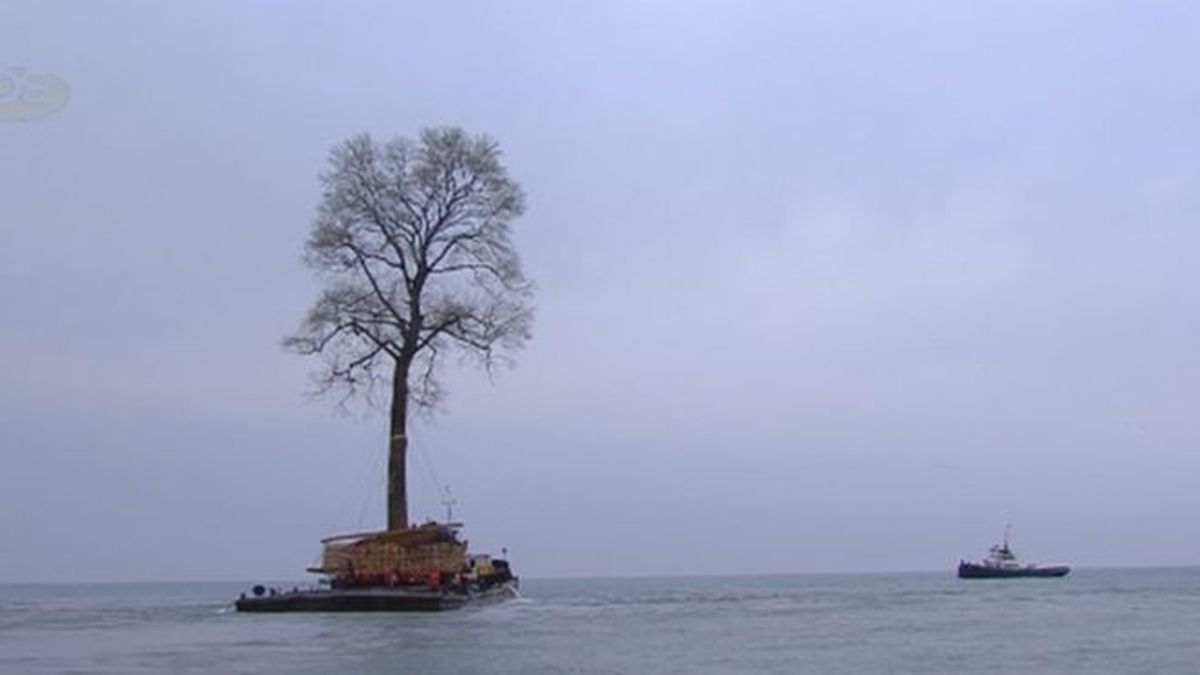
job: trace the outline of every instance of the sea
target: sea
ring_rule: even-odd
[[[1080,569],[1063,579],[957,580],[951,572],[882,574],[522,580],[522,597],[502,604],[436,614],[240,614],[233,611],[231,601],[251,583],[0,585],[0,673],[35,674],[239,673],[243,674],[308,673],[514,674],[737,673],[1200,673],[1200,568],[1156,569]]]

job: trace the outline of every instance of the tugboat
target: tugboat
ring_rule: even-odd
[[[457,609],[469,604],[489,603],[516,597],[519,580],[512,574],[507,560],[486,555],[467,555],[467,542],[458,540],[457,531],[462,524],[429,522],[421,526],[400,530],[341,535],[325,539],[321,565],[307,571],[324,575],[321,587],[284,590],[255,585],[249,595],[243,593],[235,602],[236,610],[244,612],[329,612],[402,611],[426,612]]]
[[[986,558],[978,562],[960,560],[957,571],[957,577],[964,579],[1016,578],[1032,577],[1041,578],[1053,578],[1066,576],[1070,570],[1068,565],[1040,566],[1033,564],[1021,564],[1009,544],[1009,535],[1010,525],[1006,525],[1003,542],[992,546]]]

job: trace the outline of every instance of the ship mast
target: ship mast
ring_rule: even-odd
[[[446,518],[445,523],[448,524],[453,523],[453,506],[457,504],[457,502],[451,494],[449,486],[444,486],[444,498],[442,502],[446,510]]]

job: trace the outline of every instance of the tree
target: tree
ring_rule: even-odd
[[[429,410],[442,396],[437,374],[447,352],[457,351],[490,369],[508,358],[530,338],[532,285],[526,279],[510,237],[510,222],[524,213],[524,196],[518,184],[507,175],[497,143],[488,137],[470,135],[457,127],[423,129],[416,141],[401,137],[378,143],[365,133],[348,139],[330,151],[328,170],[320,176],[323,191],[305,248],[305,263],[323,279],[325,286],[296,333],[284,339],[285,348],[304,355],[321,355],[323,364],[315,376],[320,393],[342,392],[342,402],[359,396],[373,403],[380,385],[390,385],[387,497],[388,530],[407,528],[406,461],[410,409]]]

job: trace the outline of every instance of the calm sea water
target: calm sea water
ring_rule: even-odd
[[[1200,568],[1182,569],[1077,570],[1063,580],[960,581],[947,574],[921,574],[524,581],[523,599],[495,606],[434,615],[248,615],[232,613],[229,602],[244,584],[80,585],[0,586],[0,673],[411,673],[415,674],[532,673],[612,674],[619,673],[1200,673]]]

